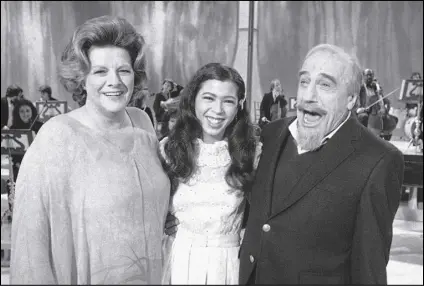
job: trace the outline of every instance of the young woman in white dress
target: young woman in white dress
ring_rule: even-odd
[[[238,284],[239,266],[238,254],[240,245],[242,224],[246,200],[243,188],[251,182],[261,147],[255,136],[253,127],[250,123],[248,113],[244,107],[245,95],[245,85],[243,79],[235,69],[216,63],[210,63],[199,69],[186,87],[186,91],[181,99],[179,116],[173,130],[160,143],[163,166],[171,180],[171,190],[170,213],[178,219],[179,223],[175,236],[170,236],[164,246],[165,256],[163,284]]]

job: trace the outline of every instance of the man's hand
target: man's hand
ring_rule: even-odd
[[[386,111],[384,109],[380,109],[379,111],[378,109],[378,114],[381,115],[385,115]]]
[[[170,235],[168,236],[174,235],[177,231],[177,225],[179,224],[179,220],[172,214],[168,212],[165,225],[165,234]]]
[[[365,112],[365,108],[361,107],[359,107],[356,112],[358,113],[356,114],[364,113]]]

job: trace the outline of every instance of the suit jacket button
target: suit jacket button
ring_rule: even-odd
[[[251,263],[253,263],[255,260],[252,254],[251,256],[250,254],[249,258]]]
[[[271,228],[269,224],[264,224],[262,228],[263,231],[265,232],[269,232]]]

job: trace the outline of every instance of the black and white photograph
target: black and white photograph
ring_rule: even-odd
[[[84,285],[95,284],[176,285],[333,284],[423,285],[423,1],[1,1],[1,285]]]

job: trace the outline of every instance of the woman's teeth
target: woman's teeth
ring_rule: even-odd
[[[222,122],[223,121],[225,120],[223,119],[210,117],[206,117],[209,122],[213,124],[218,124]]]
[[[124,93],[122,92],[110,92],[108,93],[103,93],[107,96],[119,96]]]

